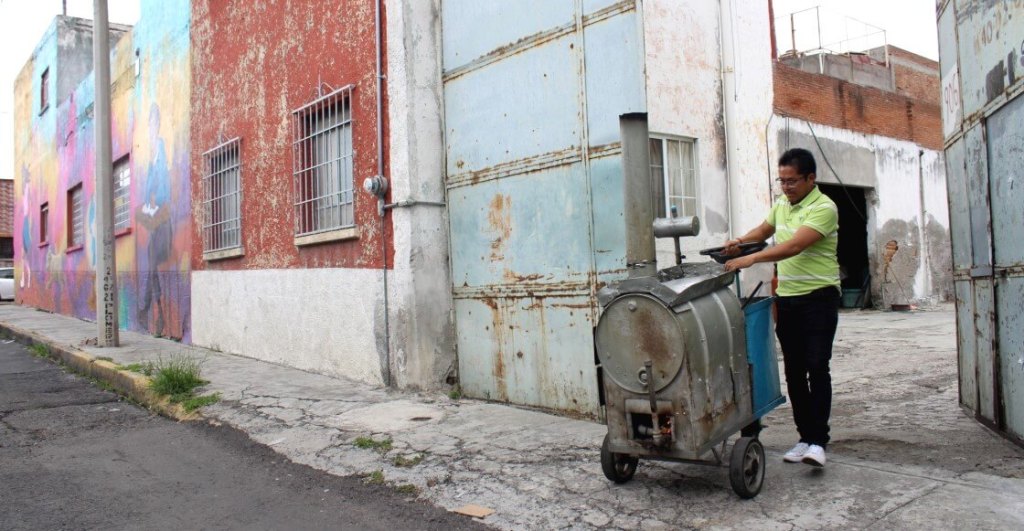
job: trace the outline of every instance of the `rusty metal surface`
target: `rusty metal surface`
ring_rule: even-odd
[[[1020,442],[1024,430],[1024,323],[1020,309],[1024,303],[1024,210],[1024,192],[1019,171],[1024,161],[1024,100],[1021,96],[1024,76],[1024,0],[958,0],[940,4],[938,19],[943,98],[944,133],[947,139],[946,155],[957,316],[960,398],[961,404],[972,411],[978,420]]]
[[[956,28],[959,45],[958,50],[963,107],[963,116],[969,120],[1004,93],[1024,76],[1022,41],[1024,37],[1024,0],[993,1],[989,0],[957,0],[955,4]]]
[[[445,114],[446,166],[452,272],[461,384],[467,395],[596,415],[598,406],[592,334],[597,312],[595,293],[604,283],[625,277],[621,152],[618,129],[619,114],[645,111],[642,47],[634,1],[585,0],[529,0],[512,4],[469,0],[446,0],[441,4]]]

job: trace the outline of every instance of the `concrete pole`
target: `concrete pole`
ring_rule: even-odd
[[[96,239],[100,244],[96,251],[96,286],[98,346],[115,347],[119,345],[118,310],[112,188],[111,108],[108,13],[106,0],[94,0],[93,56],[95,96],[94,106],[95,166],[94,176],[95,184],[96,217],[94,230]]]

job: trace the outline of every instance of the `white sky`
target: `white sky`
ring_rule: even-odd
[[[856,24],[835,26],[842,17],[851,17],[886,30],[885,40],[891,44],[933,59],[938,58],[936,30],[935,0],[774,0],[775,17],[783,17],[792,12],[815,6],[822,6],[822,27],[834,35],[833,40],[845,39],[848,33],[861,34]],[[13,178],[13,86],[15,79],[55,16],[62,12],[62,0],[0,0],[0,101],[0,178]],[[139,16],[139,0],[108,0],[110,22],[134,24]],[[796,23],[799,35],[798,48],[804,49],[805,39],[817,40],[816,19],[813,13],[804,13]],[[68,15],[92,19],[93,0],[66,0]],[[785,27],[779,27],[778,46],[780,51],[789,50],[788,21],[782,21]],[[874,46],[881,37],[877,36],[863,47]],[[858,40],[849,44],[856,48]]]
[[[0,77],[0,178],[14,178],[13,157],[13,87],[16,77],[29,58],[55,16],[62,13],[62,0],[0,0]],[[111,23],[136,24],[139,13],[139,0],[108,0],[108,16]],[[67,15],[93,19],[93,0],[67,0]]]

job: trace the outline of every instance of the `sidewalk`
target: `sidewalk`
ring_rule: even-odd
[[[12,305],[0,305],[0,330],[43,342],[85,367],[105,367],[98,374],[118,373],[112,366],[183,354],[205,358],[202,375],[211,382],[204,392],[221,392],[222,401],[201,411],[206,420],[233,425],[291,460],[339,475],[367,475],[379,470],[388,484],[417,486],[419,497],[449,509],[474,503],[497,511],[483,521],[500,529],[607,528],[640,529],[709,528],[713,529],[932,528],[1010,529],[1024,526],[1024,452],[966,417],[957,406],[956,354],[952,307],[905,313],[843,312],[833,362],[834,391],[833,434],[828,466],[823,472],[801,464],[785,465],[780,456],[796,439],[785,405],[768,416],[762,437],[769,458],[764,489],[753,501],[740,500],[730,488],[727,468],[642,461],[633,482],[615,486],[602,476],[598,450],[605,431],[602,425],[499,404],[426,393],[414,394],[386,390],[123,331],[121,348],[82,347],[83,340],[96,336],[96,324]],[[354,443],[359,436],[392,441],[389,452],[358,448]],[[112,364],[92,360],[100,356],[114,359]],[[139,385],[133,380],[122,380],[114,385]]]

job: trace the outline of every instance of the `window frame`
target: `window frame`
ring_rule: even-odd
[[[693,200],[693,212],[678,212],[675,217],[699,216],[702,208],[700,189],[699,154],[699,143],[697,138],[684,136],[660,134],[650,134],[649,139],[649,149],[653,151],[652,142],[660,142],[661,160],[656,162],[652,159],[649,167],[653,181],[655,167],[659,168],[661,175],[660,182],[654,182],[653,198],[655,210],[655,217],[667,217],[671,216],[672,198],[679,198],[681,206],[685,206],[685,200]],[[690,145],[691,165],[689,171],[692,176],[692,195],[671,195],[669,155],[669,142]],[[681,176],[679,190],[686,190]]]
[[[243,222],[242,202],[243,193],[241,137],[235,137],[218,145],[203,153],[204,172],[202,178],[202,232],[203,258],[207,261],[243,255],[243,244],[242,232]],[[225,209],[233,212],[233,217],[216,213]],[[235,233],[232,236],[225,238],[227,232]],[[227,241],[216,246],[213,242],[223,242]],[[234,185],[233,191],[228,185]]]
[[[356,218],[355,167],[353,100],[354,85],[350,84],[320,97],[292,111],[293,149],[293,213],[295,217],[294,233],[296,246],[358,237]]]
[[[73,251],[82,248],[85,242],[85,211],[84,190],[82,182],[68,188],[67,193],[67,213],[66,217],[67,231],[67,251]],[[75,215],[75,199],[78,198],[78,216]],[[76,233],[80,235],[81,239],[76,238]]]
[[[39,246],[45,246],[49,244],[48,240],[49,218],[49,206],[48,202],[43,202],[39,208],[39,223],[38,227],[39,233]]]
[[[113,218],[113,226],[115,237],[124,235],[130,233],[132,228],[131,203],[131,163],[130,154],[126,154],[113,162],[111,173],[112,184]],[[127,183],[122,185],[123,180],[118,178],[117,170],[119,166],[124,168],[127,172]],[[119,227],[119,222],[118,218],[119,214],[123,214],[123,226]],[[124,200],[122,212],[119,212],[119,198]]]
[[[40,98],[40,105],[39,116],[46,112],[50,105],[49,88],[49,80],[50,68],[46,67],[40,75],[40,90],[39,94]]]

